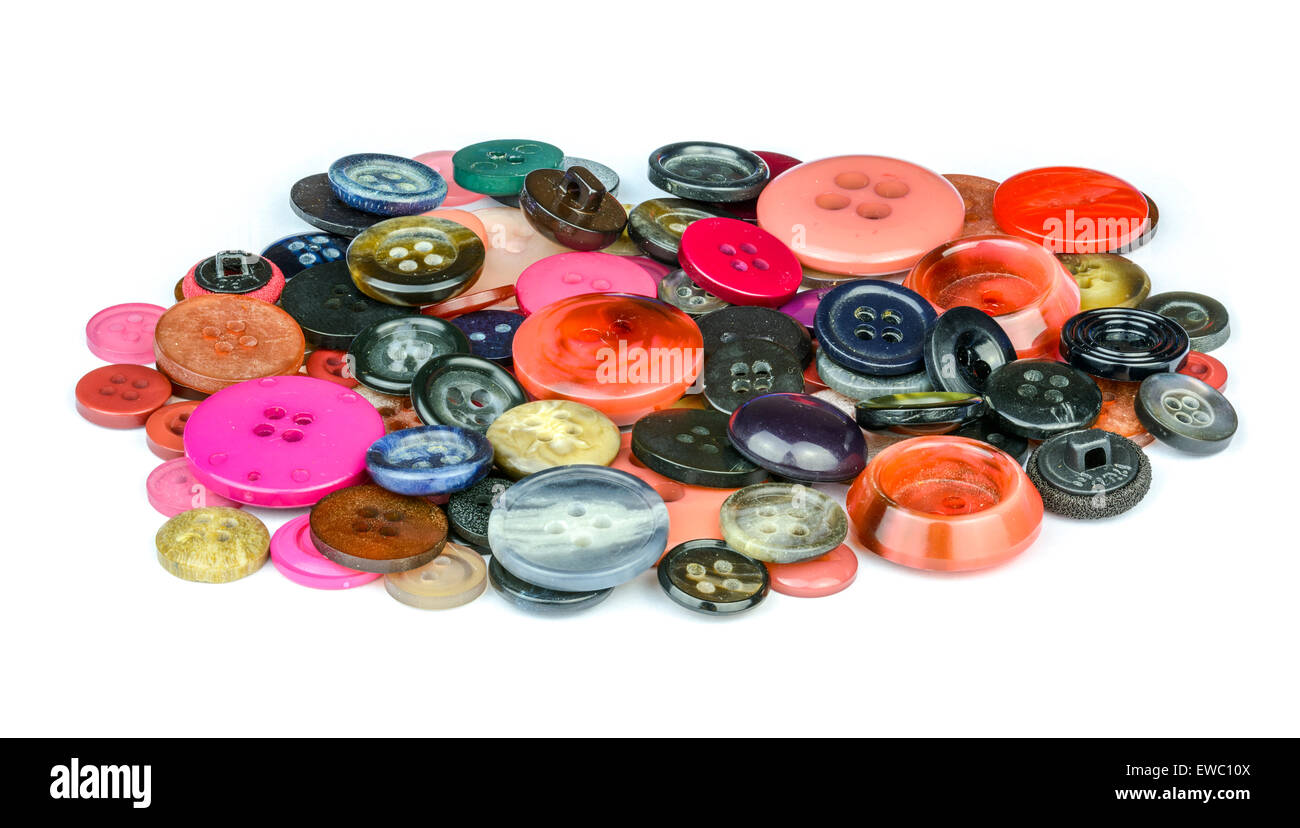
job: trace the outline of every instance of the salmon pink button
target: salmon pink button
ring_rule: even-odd
[[[796,597],[822,597],[842,591],[852,584],[856,578],[858,563],[856,553],[846,544],[842,544],[822,556],[801,562],[782,564],[768,563],[767,567],[771,581],[773,591]]]
[[[298,584],[319,589],[347,589],[363,585],[381,577],[381,573],[362,572],[344,567],[324,557],[317,549],[311,538],[309,515],[302,515],[291,520],[276,531],[270,542],[270,557],[275,568],[288,579]]]
[[[156,467],[146,479],[146,492],[150,504],[162,514],[170,518],[192,509],[211,507],[241,508],[241,504],[211,492],[196,480],[189,462],[183,456],[168,460]]]
[[[440,174],[446,183],[447,194],[440,204],[444,207],[455,207],[471,203],[484,197],[465,189],[455,182],[452,161],[453,151],[444,150],[425,153],[415,156],[413,160],[430,168]]]
[[[528,266],[520,275],[515,286],[515,295],[521,312],[527,315],[560,299],[588,293],[619,293],[652,297],[657,297],[657,282],[644,268],[624,257],[595,251],[566,253],[546,257]]]
[[[798,260],[788,247],[769,232],[740,220],[725,218],[709,218],[690,223],[683,232],[679,249],[679,263],[696,284],[723,300],[738,305],[781,306],[794,297],[802,281],[802,270]]]
[[[267,507],[296,507],[312,505],[326,494],[360,482],[365,474],[365,454],[370,445],[385,434],[383,420],[373,406],[356,392],[324,380],[300,376],[277,376],[246,381],[222,390],[203,401],[188,418],[182,439],[196,478],[214,492],[240,502]]]

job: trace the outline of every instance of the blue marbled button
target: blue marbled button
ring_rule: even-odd
[[[391,433],[373,443],[366,455],[367,468],[375,483],[390,491],[406,495],[424,496],[456,492],[469,487],[487,475],[492,465],[493,451],[485,437],[478,432],[449,426],[433,425],[400,430]]]
[[[865,469],[867,448],[862,431],[855,422],[833,405],[816,397],[795,393],[774,393],[753,398],[743,404],[732,414],[728,427],[728,435],[735,448],[749,460],[782,477],[803,482],[832,482],[852,479]]]
[[[336,197],[346,205],[368,213],[387,216],[402,216],[420,214],[437,208],[447,196],[447,182],[437,171],[413,160],[385,154],[364,153],[346,156],[335,161],[328,170],[328,179]]]
[[[821,300],[814,315],[814,329],[821,348],[837,363],[857,373],[890,377],[923,369],[926,328],[937,318],[934,309],[926,299],[910,289],[882,280],[863,279],[832,288]]]
[[[472,355],[495,362],[509,362],[512,358],[512,345],[515,332],[525,319],[523,315],[509,311],[497,310],[483,310],[456,317],[450,321],[464,332],[469,341]]]
[[[285,278],[289,279],[306,269],[325,263],[343,260],[350,239],[330,233],[318,232],[290,235],[278,240],[267,246],[261,255],[279,267]]]

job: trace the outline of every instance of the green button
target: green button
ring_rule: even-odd
[[[546,143],[525,139],[499,139],[470,145],[456,152],[453,157],[454,179],[460,186],[473,192],[495,196],[519,195],[525,178],[533,170],[559,168],[564,157],[561,149]]]

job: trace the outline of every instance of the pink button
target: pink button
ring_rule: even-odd
[[[433,151],[416,156],[413,160],[433,169],[443,177],[447,186],[447,194],[440,206],[445,207],[455,207],[471,203],[485,197],[467,190],[455,183],[453,172],[452,157],[455,151]]]
[[[183,456],[163,462],[151,472],[146,481],[147,496],[151,505],[165,516],[172,517],[191,509],[206,507],[224,507],[241,508],[241,504],[209,491],[207,487],[197,481],[188,461]]]
[[[88,348],[96,357],[115,364],[128,363],[145,365],[155,363],[153,347],[154,331],[158,320],[167,310],[154,304],[142,303],[129,303],[112,306],[97,313],[89,321],[86,328],[86,339]]]
[[[643,268],[646,272],[650,274],[657,284],[674,269],[668,265],[645,256],[628,256],[627,259],[634,262]]]
[[[791,250],[769,232],[743,221],[725,218],[709,218],[690,223],[682,235],[679,251],[679,263],[698,285],[723,300],[734,304],[779,307],[794,297],[802,281],[802,268]]]
[[[521,273],[516,283],[516,299],[521,313],[528,315],[558,300],[582,294],[599,293],[621,293],[657,298],[657,282],[645,268],[627,258],[600,252],[573,252],[549,256],[530,265]]]
[[[270,280],[256,289],[240,294],[248,297],[274,303],[279,299],[286,283],[283,273],[279,267],[268,259],[257,257],[263,263],[270,267]],[[182,295],[187,298],[215,293],[199,285],[196,274],[198,267],[209,259],[205,258],[191,267],[181,282]]]
[[[826,554],[808,561],[786,564],[767,564],[772,589],[779,593],[796,597],[823,597],[844,590],[854,582],[858,567],[857,555],[848,545],[842,544]]]
[[[373,406],[356,392],[326,381],[302,376],[280,376],[250,380],[226,388],[205,399],[188,418],[183,437],[186,454],[194,468],[195,476],[213,491],[247,504],[287,508],[313,505],[326,494],[360,482],[365,475],[365,454],[370,445],[385,434],[383,420]]]
[[[270,541],[270,557],[275,568],[292,581],[301,585],[319,589],[335,590],[357,587],[382,577],[381,573],[360,572],[346,568],[329,560],[319,553],[310,537],[309,515],[302,515],[291,520],[277,530]]]

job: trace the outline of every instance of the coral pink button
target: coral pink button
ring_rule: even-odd
[[[158,320],[165,312],[165,308],[149,303],[127,303],[109,307],[94,315],[87,324],[86,331],[87,346],[94,355],[111,363],[152,364],[155,360],[153,345],[154,331]]]
[[[270,541],[270,557],[275,568],[288,579],[301,585],[319,589],[348,589],[368,583],[382,577],[381,573],[362,572],[346,568],[326,558],[320,554],[310,536],[309,514],[292,519],[277,530]]]
[[[149,475],[146,481],[146,492],[150,504],[163,515],[171,517],[192,509],[207,507],[222,507],[241,508],[241,504],[211,492],[195,479],[190,463],[183,456],[169,460],[156,467]]]
[[[854,582],[858,568],[858,557],[847,544],[842,544],[826,554],[813,559],[796,563],[780,564],[766,564],[770,576],[771,588],[776,592],[797,597],[823,597],[844,590]]]
[[[520,274],[515,286],[515,295],[520,311],[526,315],[561,299],[588,293],[621,293],[657,298],[657,283],[647,270],[627,258],[600,252],[573,252],[549,256],[530,265]]]
[[[325,380],[299,376],[281,376],[250,380],[225,388],[203,401],[188,418],[182,440],[197,479],[214,492],[240,502],[267,507],[295,507],[313,505],[326,494],[360,482],[365,474],[365,454],[370,445],[385,434],[383,420],[373,406],[357,393]]]
[[[235,294],[274,303],[279,299],[285,285],[286,280],[280,268],[267,258],[240,251],[227,251],[200,261],[190,268],[181,283],[182,295],[186,298],[215,294]],[[200,267],[207,268],[218,282],[223,282],[231,289],[211,290],[203,286],[199,278]],[[248,290],[239,287],[241,283],[254,283],[261,278],[265,278],[265,282],[254,289]],[[215,274],[219,268],[223,273]]]
[[[788,247],[769,232],[740,220],[725,218],[711,218],[696,221],[687,226],[682,236],[679,249],[679,263],[700,287],[733,304],[778,307],[789,301],[797,292],[802,279],[802,269],[798,260]]]
[[[455,183],[453,173],[452,158],[454,151],[433,151],[416,156],[413,160],[433,169],[441,175],[447,184],[447,194],[441,203],[441,207],[455,207],[471,203],[485,197],[467,190]]]

